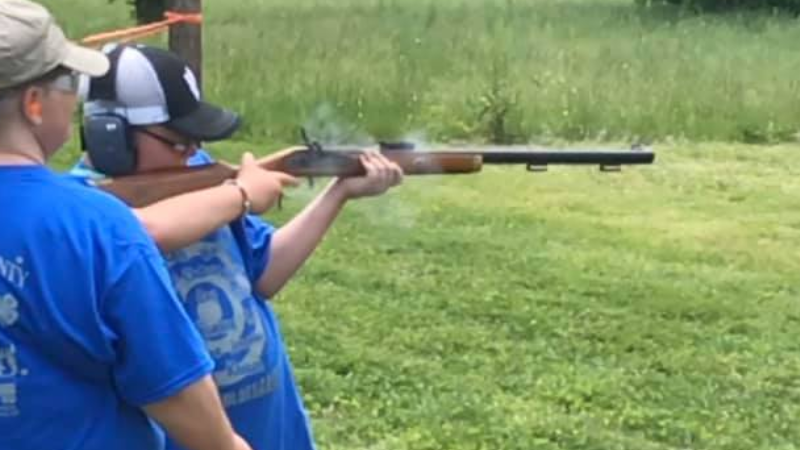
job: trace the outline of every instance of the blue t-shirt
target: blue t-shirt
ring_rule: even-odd
[[[71,450],[155,450],[164,448],[164,433],[145,416],[140,407],[167,398],[211,372],[213,364],[197,332],[178,301],[159,253],[129,209],[115,198],[86,187],[74,179],[56,175],[43,166],[0,166],[0,383],[0,450],[66,449]]]
[[[248,216],[210,234],[197,243],[164,255],[174,284],[186,310],[203,337],[216,365],[214,376],[228,415],[235,429],[256,450],[314,450],[311,428],[282,339],[277,317],[271,305],[255,292],[254,287],[269,263],[270,243],[274,228],[256,216]],[[214,162],[207,153],[200,151],[190,161],[190,166]],[[90,176],[85,165],[79,164],[72,173],[83,176]],[[167,445],[174,450],[181,450],[175,443]]]

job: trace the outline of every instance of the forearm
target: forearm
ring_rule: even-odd
[[[277,294],[304,263],[317,247],[340,212],[347,198],[335,179],[321,194],[288,223],[275,232],[270,245],[270,262],[267,269],[258,281],[258,290],[260,294],[269,298]]]
[[[235,434],[225,413],[214,383],[211,376],[207,376],[173,396],[161,401],[148,405],[144,407],[146,414],[158,422],[174,440],[184,447],[191,450],[239,450],[250,449]]]
[[[173,197],[143,208],[135,209],[134,212],[158,246],[163,251],[172,251],[186,246],[198,241],[213,231],[229,223],[241,215],[243,202],[241,192],[233,185],[223,185]]]

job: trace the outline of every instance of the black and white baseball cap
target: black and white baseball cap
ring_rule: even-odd
[[[84,106],[84,115],[113,114],[123,117],[133,126],[161,125],[191,139],[199,141],[215,141],[229,138],[240,127],[240,118],[236,113],[201,100],[196,77],[187,64],[175,54],[159,48],[142,45],[109,45],[103,49],[111,62],[111,68],[105,76],[91,80],[88,100]]]

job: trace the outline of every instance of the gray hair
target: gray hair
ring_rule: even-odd
[[[12,112],[16,102],[18,100],[20,89],[8,88],[6,89],[0,89],[0,117],[4,117],[8,116]],[[4,121],[0,120],[0,129],[2,129],[3,122]]]

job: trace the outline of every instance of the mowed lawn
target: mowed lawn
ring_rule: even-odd
[[[554,167],[545,174],[526,173],[522,168],[490,168],[476,176],[408,177],[404,185],[384,198],[351,203],[310,264],[276,300],[322,449],[696,449],[789,450],[800,446],[797,418],[800,413],[800,306],[800,167],[794,161],[798,148],[685,144],[658,147],[658,164],[609,174],[578,167]],[[290,195],[283,211],[267,214],[275,223],[284,223],[315,191],[304,187]],[[222,147],[218,153],[232,155],[252,145]]]

